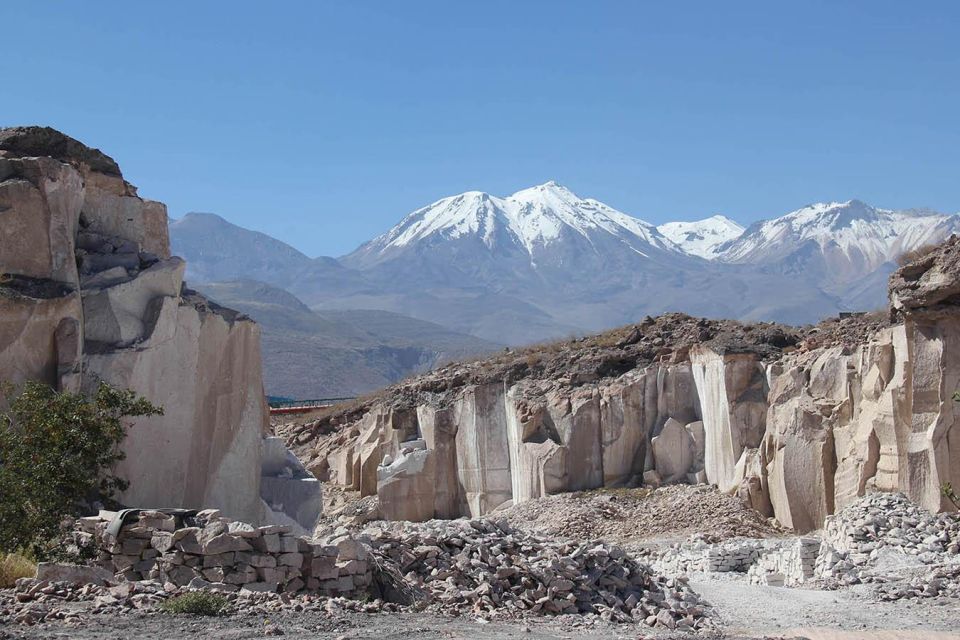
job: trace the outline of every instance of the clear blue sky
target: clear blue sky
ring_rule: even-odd
[[[501,195],[550,179],[654,223],[724,213],[744,223],[784,213],[812,201],[857,197],[887,207],[928,206],[951,213],[960,208],[960,2],[706,2],[566,1],[194,2],[77,1],[0,2],[3,43],[0,124],[51,124],[115,157],[144,196],[165,201],[175,218],[191,210],[215,212],[238,224],[268,232],[312,255],[340,255],[386,229],[410,211],[447,195],[474,188]]]

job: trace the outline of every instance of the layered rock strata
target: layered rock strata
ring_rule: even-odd
[[[706,482],[736,493],[757,510],[800,532],[820,528],[826,517],[871,490],[901,491],[931,511],[952,508],[939,492],[942,483],[960,484],[960,433],[954,427],[954,393],[960,385],[960,279],[960,244],[953,238],[936,251],[896,272],[891,280],[892,320],[855,316],[802,329],[701,320],[673,314],[593,338],[528,350],[482,362],[450,367],[389,390],[374,400],[313,423],[281,429],[315,475],[369,495],[379,494],[386,518],[421,520],[432,517],[477,516],[514,503],[557,492],[646,483]]]
[[[164,415],[136,421],[122,446],[126,455],[117,472],[131,483],[119,500],[132,506],[217,508],[234,517],[258,522],[262,514],[259,494],[261,437],[268,420],[262,384],[258,326],[245,317],[209,302],[183,285],[184,261],[170,255],[165,205],[139,197],[135,187],[124,180],[117,164],[106,155],[50,128],[26,127],[0,130],[0,380],[16,384],[32,378],[62,389],[90,392],[102,382],[133,390],[164,409]]]

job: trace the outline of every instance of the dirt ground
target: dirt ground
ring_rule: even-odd
[[[783,531],[737,499],[706,485],[673,485],[652,490],[644,488],[603,489],[554,495],[528,501],[496,513],[491,517],[507,519],[513,526],[544,535],[585,539],[599,539],[631,549],[651,544],[684,540],[693,534],[701,534],[710,539],[721,540],[734,537],[767,537],[781,535]]]
[[[373,639],[380,640],[485,640],[519,638],[534,640],[560,639],[581,640],[616,640],[700,638],[712,639],[808,638],[812,640],[892,639],[939,640],[960,640],[960,610],[956,601],[937,603],[868,603],[855,594],[752,586],[730,582],[696,583],[732,624],[721,633],[693,636],[671,633],[654,633],[645,627],[599,623],[590,626],[570,617],[524,621],[483,621],[470,617],[453,618],[421,613],[383,614],[359,614],[285,613],[268,618],[242,615],[219,618],[203,618],[157,614],[99,618],[80,626],[55,623],[32,627],[0,627],[0,640],[29,639],[141,639],[200,638],[237,640],[278,636],[294,639],[341,640]]]

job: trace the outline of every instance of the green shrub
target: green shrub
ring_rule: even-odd
[[[0,553],[0,589],[9,588],[14,586],[17,579],[28,577],[34,577],[36,574],[36,565],[29,559],[19,554],[14,553],[8,554],[4,554]]]
[[[11,385],[4,385],[2,390],[7,402],[7,409],[0,411],[0,553],[28,549],[38,559],[47,559],[58,552],[56,540],[63,532],[65,519],[79,514],[85,501],[108,498],[128,484],[112,472],[113,466],[125,457],[119,447],[126,433],[126,417],[160,415],[163,411],[130,391],[114,389],[103,383],[91,400],[79,394],[56,391],[41,383],[27,382],[14,398]]]
[[[228,600],[222,594],[206,591],[193,591],[166,600],[160,606],[161,610],[173,614],[188,614],[206,616],[216,616],[222,614],[228,604]]]

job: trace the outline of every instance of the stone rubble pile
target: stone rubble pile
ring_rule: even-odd
[[[142,511],[123,525],[116,538],[109,533],[108,526],[117,514],[110,512],[78,520],[77,546],[97,549],[97,564],[118,580],[129,582],[151,580],[177,587],[204,587],[226,592],[244,591],[293,593],[305,590],[331,596],[353,596],[366,593],[371,581],[367,548],[347,535],[336,538],[325,544],[318,544],[292,535],[289,525],[271,525],[258,528],[223,517],[215,510],[205,510],[193,516],[177,517],[157,511]]]
[[[960,550],[960,518],[955,514],[946,513],[933,515],[910,501],[907,497],[899,493],[874,493],[868,495],[827,519],[823,532],[823,546],[817,560],[815,573],[818,578],[835,580],[842,584],[854,584],[872,580],[872,567],[882,555],[895,552],[914,557],[922,564],[931,565],[951,560],[957,561]]]
[[[880,600],[887,601],[909,598],[948,597],[960,598],[960,564],[954,564],[950,566],[941,566],[910,580],[881,585],[878,589],[877,595]]]
[[[647,550],[651,566],[667,576],[678,576],[691,572],[714,573],[746,573],[752,583],[771,586],[834,588],[862,583],[878,583],[878,598],[888,600],[909,597],[959,596],[960,592],[960,519],[956,514],[931,514],[898,493],[871,493],[829,518],[821,536],[758,539],[736,538],[720,542],[700,534],[664,549]]]
[[[580,614],[597,616],[604,621],[637,622],[660,628],[686,630],[701,629],[708,625],[707,606],[682,578],[668,579],[627,555],[621,548],[600,543],[550,541],[514,529],[502,521],[478,520],[434,521],[418,525],[406,525],[398,530],[369,529],[360,537],[369,541],[374,558],[395,569],[409,587],[443,611],[454,613],[537,614]]]

